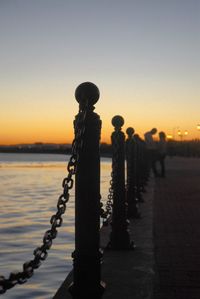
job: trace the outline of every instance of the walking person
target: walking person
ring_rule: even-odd
[[[144,138],[145,140],[147,153],[148,159],[148,163],[149,173],[151,169],[152,169],[154,176],[157,177],[158,175],[157,169],[156,168],[157,152],[157,148],[155,140],[153,138],[153,134],[154,136],[157,132],[157,130],[156,128],[152,128],[151,131],[149,131],[144,134]]]
[[[162,131],[160,132],[159,133],[159,140],[157,145],[158,151],[158,161],[160,165],[160,171],[161,171],[160,175],[161,177],[165,177],[166,173],[165,172],[165,158],[167,154],[167,147],[166,134]]]

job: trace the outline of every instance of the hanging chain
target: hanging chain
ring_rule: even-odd
[[[17,284],[23,284],[34,274],[34,270],[40,267],[42,261],[46,260],[48,253],[47,251],[51,248],[53,241],[57,235],[57,228],[61,226],[63,221],[62,216],[65,212],[66,208],[66,205],[69,200],[69,190],[73,188],[74,183],[73,176],[76,172],[77,164],[79,157],[79,153],[82,148],[83,144],[83,138],[85,130],[85,121],[87,113],[87,104],[83,111],[79,111],[77,118],[75,122],[75,138],[72,143],[72,154],[69,160],[67,167],[68,175],[64,179],[62,183],[63,191],[61,195],[59,196],[57,204],[57,212],[52,216],[50,220],[51,228],[45,232],[43,239],[43,244],[39,247],[38,247],[33,251],[34,259],[26,262],[23,265],[23,271],[19,272],[11,272],[8,279],[3,276],[0,276],[0,295],[5,293],[9,289],[13,287]]]
[[[100,216],[101,217],[103,218],[103,224],[104,226],[108,225],[109,219],[110,216],[112,212],[113,198],[113,178],[112,180],[113,174],[113,170],[111,173],[111,177],[109,191],[106,204],[106,210],[103,209],[103,203],[101,203]],[[101,196],[100,197],[101,199]]]
[[[114,191],[113,184],[113,178],[116,172],[117,163],[118,159],[119,145],[119,141],[118,141],[120,134],[119,132],[114,132],[113,139],[112,137],[113,143],[112,147],[113,149],[112,168],[110,184],[109,191],[106,204],[106,210],[103,209],[103,204],[101,204],[101,210],[100,215],[103,219],[103,225],[106,226],[108,225],[109,221],[109,219],[112,213],[113,203],[113,189]]]

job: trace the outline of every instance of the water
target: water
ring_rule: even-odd
[[[23,263],[33,258],[33,250],[42,244],[42,239],[45,231],[50,228],[49,218],[56,212],[56,206],[58,198],[62,191],[62,181],[66,174],[66,167],[69,156],[49,154],[4,154],[0,153],[0,234],[1,238],[0,249],[0,274],[8,277],[9,273],[15,270],[21,271]],[[72,191],[63,220],[63,224],[59,231],[57,238],[55,239],[51,248],[47,260],[35,272],[32,278],[24,285],[18,285],[1,296],[6,299],[28,299],[46,299],[52,298],[56,291],[72,268],[72,263],[71,254],[74,249],[74,193]],[[111,162],[109,158],[101,158],[101,192],[104,203],[106,201],[108,192],[111,168]]]

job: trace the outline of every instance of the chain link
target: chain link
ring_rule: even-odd
[[[51,228],[45,232],[43,239],[43,244],[39,247],[38,247],[33,251],[34,259],[28,261],[23,264],[23,271],[15,272],[11,272],[8,278],[3,277],[5,276],[0,276],[0,295],[5,293],[9,289],[13,287],[17,284],[23,284],[34,274],[34,270],[40,267],[42,261],[46,260],[48,253],[47,251],[51,248],[53,241],[57,235],[57,228],[61,227],[63,221],[62,216],[66,210],[66,205],[69,200],[69,190],[73,188],[74,183],[73,176],[76,172],[77,164],[79,156],[79,152],[82,148],[83,144],[83,138],[85,130],[85,121],[87,113],[87,104],[84,109],[78,113],[77,118],[75,122],[75,138],[72,143],[72,154],[69,160],[67,167],[68,175],[64,179],[62,183],[63,191],[61,195],[59,196],[57,204],[57,210],[56,214],[52,215],[50,220]]]
[[[102,203],[100,215],[103,219],[103,225],[106,226],[108,225],[109,221],[109,219],[112,213],[113,203],[113,192],[114,188],[113,183],[114,180],[113,179],[114,175],[116,175],[116,170],[118,158],[119,148],[119,140],[121,132],[122,131],[116,132],[118,131],[114,131],[112,137],[112,152],[113,150],[112,159],[112,168],[110,184],[109,191],[106,204],[106,210],[103,209],[103,205]]]
[[[108,225],[109,219],[110,216],[112,212],[113,198],[113,180],[112,178],[113,174],[113,170],[111,173],[111,177],[109,191],[106,204],[105,209],[104,211],[103,204],[104,203],[101,203],[100,216],[102,219],[103,217],[103,224],[104,226]],[[101,194],[100,197],[101,199]]]

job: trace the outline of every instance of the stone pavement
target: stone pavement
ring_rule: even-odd
[[[156,280],[153,299],[200,299],[200,159],[190,158],[168,158],[167,163],[168,167],[167,172],[167,177],[164,179],[156,179],[154,203],[154,240],[156,268]]]
[[[141,206],[142,219],[131,221],[129,226],[131,239],[135,241],[136,246],[135,250],[116,251],[108,250],[104,250],[104,254],[102,268],[102,280],[106,282],[106,289],[102,299],[200,299],[200,159],[190,158],[167,158],[166,162],[167,170],[167,174],[166,178],[162,178],[150,179],[148,184],[147,191],[144,195],[145,202]],[[54,297],[54,299],[66,298],[71,298],[67,290],[68,286],[72,279],[71,273],[65,281]],[[101,245],[104,249],[109,239],[110,227],[104,227],[101,231]]]
[[[106,283],[106,289],[102,299],[148,299],[152,298],[154,277],[155,277],[154,270],[154,265],[153,234],[153,211],[152,207],[154,191],[154,180],[150,180],[148,184],[147,191],[144,195],[144,202],[140,206],[142,218],[137,220],[131,220],[129,226],[130,238],[135,244],[136,248],[133,250],[120,250],[122,251],[105,250],[104,255],[102,269],[102,278]],[[107,245],[109,238],[109,232],[107,228],[103,228],[101,236],[101,244],[103,248]]]

